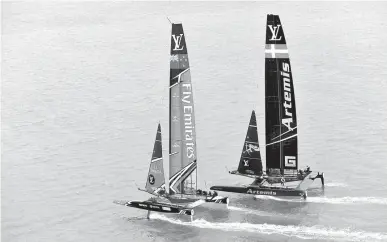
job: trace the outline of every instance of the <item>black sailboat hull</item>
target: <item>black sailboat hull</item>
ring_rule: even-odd
[[[192,195],[190,195],[186,194],[181,197],[179,195],[166,197],[171,203],[181,204],[190,203],[196,202],[200,200],[204,201],[206,203],[210,203],[229,204],[229,197],[213,196]]]
[[[195,214],[194,213],[193,209],[189,209],[175,205],[171,204],[155,202],[145,201],[127,201],[129,202],[121,201],[114,201],[114,203],[122,205],[129,207],[132,207],[145,210],[158,212],[163,213],[177,214],[181,214],[193,216]]]
[[[293,196],[304,197],[304,199],[307,195],[307,192],[305,191],[293,189],[285,188],[273,188],[269,187],[249,186],[244,187],[230,186],[214,186],[209,189],[212,190],[227,192],[239,193],[257,195],[279,196]]]

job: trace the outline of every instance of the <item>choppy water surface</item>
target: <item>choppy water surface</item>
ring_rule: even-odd
[[[7,2],[2,5],[3,14],[2,51],[2,240],[7,241],[181,241],[254,241],[387,241],[387,161],[387,95],[387,54],[385,50],[387,5],[383,3],[258,3],[237,2],[189,3],[83,2],[37,3]],[[146,199],[148,195],[136,190],[144,185],[157,125],[161,121],[166,161],[168,140],[168,95],[170,27],[167,15],[173,22],[183,22],[187,40],[194,90],[200,186],[208,189],[211,185],[248,183],[249,179],[229,175],[223,167],[234,168],[239,158],[251,111],[256,108],[260,142],[264,142],[264,49],[266,13],[279,14],[286,34],[293,71],[298,114],[300,163],[326,173],[327,184],[324,192],[315,184],[306,201],[266,197],[254,199],[249,196],[230,194],[231,202],[229,209],[197,208],[193,223],[185,218],[152,214],[150,221],[145,219],[145,212],[112,204],[113,199]]]

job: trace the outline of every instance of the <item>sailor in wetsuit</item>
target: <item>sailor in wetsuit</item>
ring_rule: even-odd
[[[307,168],[306,167],[305,172],[309,172],[310,171],[310,167],[308,165]]]
[[[217,196],[218,196],[217,192],[215,191],[214,190],[212,198],[216,197]]]
[[[264,179],[261,177],[257,177],[259,178],[256,178],[252,184],[253,185],[260,185]]]
[[[284,177],[281,177],[281,185],[284,186],[285,184],[284,185],[285,181]]]
[[[303,179],[304,173],[304,171],[300,169],[299,170],[298,179]]]
[[[162,187],[158,193],[161,197],[162,196],[166,195],[166,192],[164,186],[163,189]]]

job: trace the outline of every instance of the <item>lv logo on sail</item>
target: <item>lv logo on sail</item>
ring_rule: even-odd
[[[272,36],[270,40],[273,41],[279,41],[283,38],[282,37],[281,35],[279,39],[277,37],[279,30],[279,29],[281,25],[277,25],[276,27],[273,27],[273,25],[268,25],[268,26],[272,33]]]
[[[183,50],[184,46],[182,46],[180,47],[181,42],[183,34],[178,35],[180,36],[172,35],[172,36],[175,43],[174,49],[172,50]]]

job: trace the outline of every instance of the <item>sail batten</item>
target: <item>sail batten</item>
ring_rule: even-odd
[[[280,174],[291,173],[298,168],[297,126],[296,108],[293,81],[288,51],[285,38],[284,32],[278,15],[267,15],[265,55],[265,101],[266,123],[266,169],[268,174]]]
[[[170,115],[169,119],[170,127],[170,148],[169,153],[170,155],[169,170],[170,178],[175,177],[174,181],[170,187],[170,194],[179,193],[184,194],[189,180],[191,184],[196,183],[196,177],[193,173],[196,169],[197,165],[196,136],[193,98],[193,94],[188,56],[185,35],[183,29],[182,24],[172,24],[171,45],[170,68],[170,81],[169,85],[170,95]],[[175,178],[176,174],[181,174]]]

